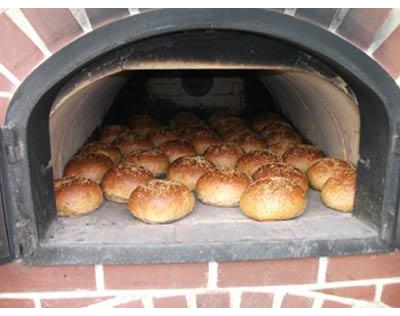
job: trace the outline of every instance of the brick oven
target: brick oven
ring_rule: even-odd
[[[400,9],[179,9],[144,10],[140,9],[3,9],[0,15],[0,64],[1,150],[0,269],[0,307],[78,307],[93,306],[116,307],[327,307],[400,306],[400,264],[399,183],[400,64],[395,52],[400,40]],[[164,119],[178,108],[207,113],[219,107],[245,118],[266,105],[272,106],[289,120],[302,135],[331,156],[341,157],[357,165],[356,203],[353,215],[328,211],[315,194],[310,192],[307,213],[298,220],[262,223],[246,220],[235,213],[220,211],[197,204],[196,213],[181,221],[168,225],[145,225],[130,218],[123,207],[105,203],[96,213],[78,218],[60,218],[55,215],[53,179],[61,176],[65,164],[87,140],[96,135],[100,126],[132,113],[150,113]]]

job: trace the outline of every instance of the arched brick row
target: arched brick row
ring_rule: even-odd
[[[152,9],[96,9],[90,8],[79,11],[67,9],[22,9],[18,11],[17,18],[5,9],[0,12],[0,37],[2,41],[0,48],[0,124],[3,124],[8,105],[13,93],[21,82],[41,63],[52,54],[61,49],[69,43],[90,31],[117,20]],[[327,29],[350,42],[367,53],[385,68],[394,79],[398,80],[400,76],[400,58],[398,58],[398,47],[400,47],[400,16],[399,9],[328,9],[270,9],[283,14],[290,14],[296,18],[303,19]]]

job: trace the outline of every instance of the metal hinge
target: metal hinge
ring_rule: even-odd
[[[18,135],[14,126],[4,126],[1,128],[3,147],[4,145],[4,151],[6,156],[9,163],[15,163],[23,160],[24,158],[24,154],[22,142],[19,139]]]

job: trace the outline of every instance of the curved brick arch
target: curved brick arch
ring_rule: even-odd
[[[4,117],[13,94],[21,82],[39,65],[45,60],[71,42],[97,28],[132,15],[140,14],[148,9],[9,9],[0,13],[0,38],[2,38],[2,44],[0,48],[0,124],[4,123]],[[327,29],[357,46],[367,53],[386,69],[396,81],[400,75],[400,62],[396,55],[397,48],[400,43],[400,15],[397,9],[331,9],[270,9],[285,14],[292,15],[296,18],[303,19]]]

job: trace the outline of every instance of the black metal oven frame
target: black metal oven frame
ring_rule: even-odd
[[[2,197],[0,213],[0,262],[19,257],[28,263],[114,263],[177,262],[223,260],[240,260],[328,255],[339,255],[391,251],[400,243],[399,215],[400,145],[399,139],[400,103],[399,89],[389,75],[375,62],[360,50],[344,40],[315,25],[271,11],[259,9],[168,9],[152,11],[112,23],[78,39],[49,58],[25,79],[11,101],[5,124],[1,129],[1,179]],[[50,217],[54,215],[53,177],[50,165],[49,113],[52,102],[60,88],[66,81],[91,62],[111,52],[153,37],[196,30],[241,32],[274,39],[293,46],[315,57],[332,69],[351,86],[359,101],[361,121],[360,156],[358,166],[356,210],[355,216],[375,229],[376,237],[357,240],[315,240],[306,243],[300,240],[286,241],[251,242],[245,241],[233,244],[167,244],[136,248],[105,245],[100,248],[82,247],[47,248],[40,243]]]

